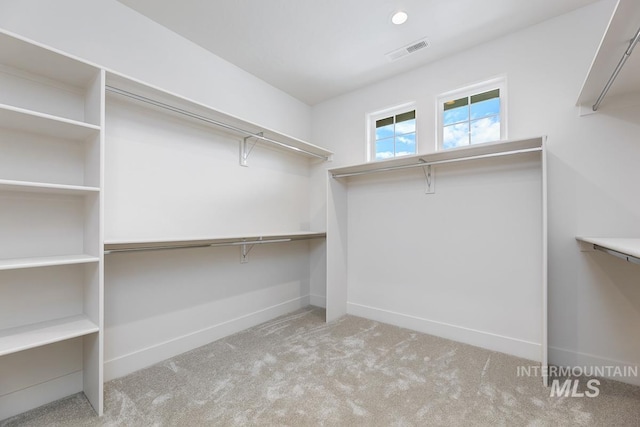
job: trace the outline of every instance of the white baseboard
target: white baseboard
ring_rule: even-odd
[[[515,356],[538,362],[541,362],[541,344],[490,333],[404,314],[387,310],[351,303],[347,304],[347,313],[353,315],[366,318],[432,335]]]
[[[1,396],[0,397],[0,421],[8,418],[49,403],[77,393],[83,391],[83,375],[82,371],[78,371],[23,389]]]
[[[324,296],[310,294],[310,305],[323,308],[326,308],[326,297]]]
[[[549,364],[564,367],[579,367],[588,374],[592,370],[600,368],[605,372],[611,372],[615,375],[604,375],[602,377],[629,384],[640,386],[640,367],[637,363],[614,360],[595,355],[573,351],[556,347],[549,347]],[[634,370],[629,368],[635,368],[635,371],[639,375],[620,375]],[[614,369],[607,367],[616,367],[620,368],[617,376]]]
[[[210,326],[205,328],[125,355],[105,361],[104,368],[104,380],[107,381],[127,375],[131,373],[185,352],[202,346],[230,335],[309,305],[309,295],[287,301]]]

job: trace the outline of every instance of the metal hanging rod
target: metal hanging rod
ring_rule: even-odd
[[[289,242],[293,240],[292,238],[286,238],[282,239],[256,240],[239,241],[220,243],[198,244],[182,244],[159,246],[139,247],[105,250],[103,254],[108,254],[126,252],[153,251],[178,249],[195,248],[215,247],[232,246],[243,246],[260,244],[279,243]],[[304,239],[295,239],[299,241]]]
[[[461,162],[469,160],[475,160],[512,155],[543,151],[541,147],[535,147],[526,149],[516,150],[494,153],[473,156],[434,161],[426,161],[421,158],[418,159],[418,163],[407,165],[393,166],[355,172],[349,172],[332,174],[332,178],[338,178],[362,175],[373,173],[412,168],[429,166]]]
[[[294,151],[325,160],[329,160],[328,156],[319,154],[266,137],[261,132],[257,133],[251,132],[223,122],[206,117],[168,104],[109,85],[106,85],[106,90],[123,96],[143,102],[201,121],[244,135]]]
[[[608,254],[635,264],[640,264],[640,258],[635,257],[630,255],[597,245],[598,244],[593,244],[593,249],[599,251],[603,252]]]
[[[615,69],[595,103],[592,107],[592,111],[597,111],[601,103],[604,98],[623,67],[627,60],[630,56],[634,48],[638,43],[640,39],[640,28],[639,28],[623,55]]]

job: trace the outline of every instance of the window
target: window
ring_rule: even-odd
[[[506,139],[506,131],[505,78],[500,78],[444,94],[438,97],[438,134],[439,148],[444,150],[469,145]]]
[[[416,142],[416,111],[414,107],[405,105],[405,106],[372,114],[369,116],[370,130],[370,143],[369,156],[370,160],[382,160],[400,156],[415,154],[417,153]]]

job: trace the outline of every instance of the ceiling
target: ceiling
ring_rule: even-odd
[[[597,1],[594,0],[316,0],[118,0],[124,4],[228,61],[306,103],[312,105],[406,71]],[[430,46],[393,62],[384,55],[425,37]],[[390,22],[391,15],[398,10],[404,10],[410,16],[405,24],[397,26]]]

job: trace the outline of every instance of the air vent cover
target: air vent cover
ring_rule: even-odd
[[[429,41],[425,38],[414,42],[388,53],[385,55],[390,61],[394,61],[423,49],[429,46]]]

